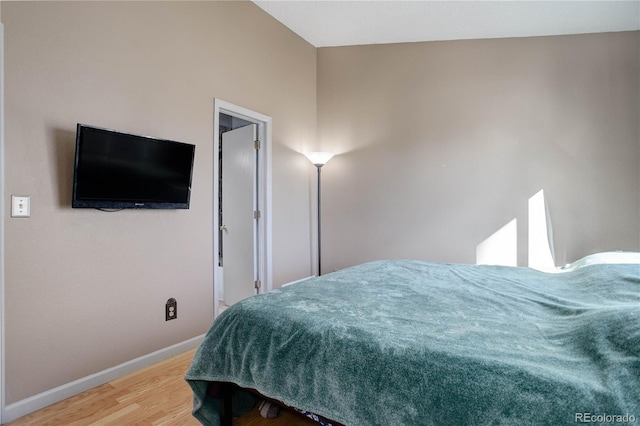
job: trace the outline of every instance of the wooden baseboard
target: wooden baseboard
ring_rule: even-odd
[[[3,423],[11,421],[80,393],[116,379],[197,347],[204,340],[204,334],[140,357],[113,367],[77,380],[41,393],[6,406],[1,416]]]

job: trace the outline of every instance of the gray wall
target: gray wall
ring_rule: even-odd
[[[323,266],[324,272],[369,260],[385,258],[414,258],[436,261],[475,263],[475,247],[512,219],[518,219],[519,264],[526,265],[527,237],[527,200],[542,188],[546,192],[554,231],[557,265],[600,250],[640,250],[640,193],[639,76],[640,32],[589,35],[322,48],[318,54],[318,142],[327,150],[340,153],[323,168]]]
[[[305,151],[316,137],[316,50],[250,2],[2,2],[2,19],[5,26],[6,141],[5,200],[9,206],[11,194],[32,195],[31,219],[6,219],[5,337],[6,341],[6,403],[12,403],[206,332],[213,318],[212,188],[213,172],[213,115],[214,97],[273,117],[273,258],[274,286],[310,275],[309,194],[313,167],[297,151]],[[191,208],[185,211],[127,211],[108,213],[70,207],[76,122],[197,144]],[[172,296],[178,300],[179,318],[169,322],[164,321],[164,303]]]

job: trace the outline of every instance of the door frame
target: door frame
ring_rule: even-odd
[[[4,156],[4,126],[5,128],[4,116],[4,25],[0,22],[0,425],[5,412],[5,360],[4,323],[4,300],[5,278],[5,198],[5,169],[4,165],[5,161]]]
[[[219,237],[218,229],[220,225],[218,220],[219,202],[218,198],[219,186],[219,151],[220,137],[219,130],[221,113],[242,119],[257,125],[258,138],[261,144],[258,154],[258,184],[262,190],[258,192],[258,208],[260,215],[257,232],[258,246],[258,253],[257,266],[260,279],[260,293],[266,292],[272,289],[272,187],[272,120],[269,116],[238,106],[226,101],[216,98],[214,102],[213,163],[213,289],[214,320],[219,314],[219,296],[222,270],[218,265]]]

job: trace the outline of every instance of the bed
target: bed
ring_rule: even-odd
[[[624,253],[625,263],[582,260],[555,274],[519,267],[449,264],[405,260],[377,261],[355,266],[241,301],[218,316],[196,353],[185,378],[194,392],[193,414],[203,425],[219,426],[221,411],[229,418],[230,390],[221,401],[219,388],[239,387],[346,426],[390,425],[474,425],[503,424],[524,425],[588,423],[599,420],[622,423],[640,420],[640,262],[640,254]],[[252,400],[240,391],[234,391],[233,410],[236,415],[249,408]]]

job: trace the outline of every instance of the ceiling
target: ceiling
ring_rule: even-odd
[[[499,1],[477,0],[473,1],[389,0],[382,1],[362,0],[351,1],[329,0],[252,0],[255,4],[314,46],[319,47],[467,39],[540,36],[640,30],[640,0],[628,1],[605,0],[601,1],[559,1],[529,0]]]

